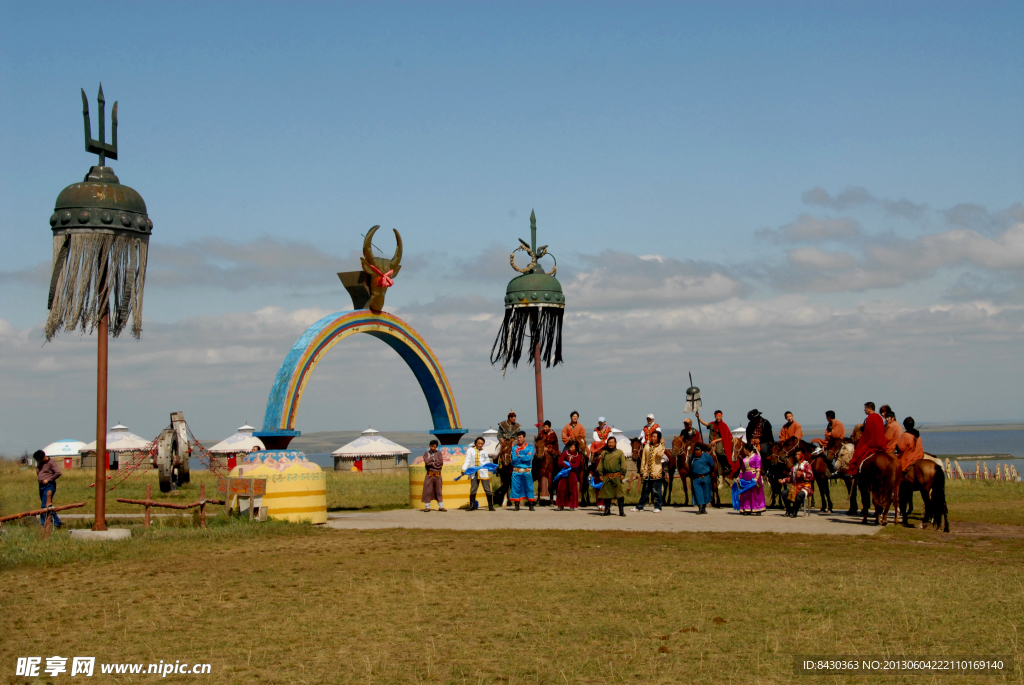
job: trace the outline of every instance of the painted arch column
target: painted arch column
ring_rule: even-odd
[[[301,434],[295,428],[297,414],[305,386],[319,361],[328,350],[343,339],[357,333],[366,333],[383,341],[398,353],[415,375],[427,402],[434,428],[431,432],[443,444],[457,444],[466,431],[460,425],[455,399],[441,365],[427,344],[409,324],[386,312],[375,313],[369,310],[357,310],[332,314],[316,322],[305,331],[286,356],[278,372],[269,396],[262,429],[254,434],[262,440],[268,449],[286,449],[291,440]]]

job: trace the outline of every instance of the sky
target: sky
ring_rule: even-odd
[[[652,411],[664,426],[679,426],[690,371],[708,409],[721,408],[732,425],[757,407],[777,425],[787,409],[806,425],[822,425],[826,408],[851,425],[868,399],[925,422],[1022,420],[1024,310],[1024,5],[986,2],[820,3],[54,3],[4,3],[0,25],[0,118],[7,161],[0,173],[0,451],[20,453],[62,438],[95,438],[95,336],[65,333],[45,345],[42,332],[53,242],[47,222],[60,189],[82,178],[96,159],[83,151],[80,87],[90,98],[95,136],[97,88],[119,105],[117,176],[144,196],[153,223],[141,342],[126,336],[110,345],[110,420],[152,438],[179,409],[199,436],[220,439],[245,422],[260,426],[273,376],[295,339],[318,318],[352,306],[334,273],[356,269],[363,233],[379,223],[378,247],[390,254],[397,227],[404,241],[403,267],[385,308],[415,326],[442,361],[467,429],[497,425],[511,406],[534,423],[533,369],[523,366],[503,376],[487,359],[501,319],[509,253],[529,232],[530,211],[537,211],[539,239],[556,258],[567,298],[563,366],[544,371],[545,413],[558,426],[576,409],[589,427],[599,414],[629,433]],[[429,411],[412,375],[390,347],[355,335],[326,355],[308,385],[296,426],[301,431],[430,429]]]

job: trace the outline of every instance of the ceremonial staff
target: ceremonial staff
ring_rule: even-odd
[[[112,169],[106,165],[107,158],[117,160],[117,101],[111,111],[111,143],[105,142],[105,101],[101,84],[98,95],[99,140],[93,139],[87,98],[82,89],[85,150],[98,155],[98,164],[92,167],[82,182],[69,185],[59,194],[50,220],[53,236],[53,259],[48,301],[49,315],[45,325],[46,340],[50,342],[60,330],[72,331],[81,326],[82,332],[96,330],[98,338],[97,370],[95,519],[93,531],[107,530],[105,519],[108,337],[118,337],[130,320],[132,336],[138,339],[142,331],[142,308],[149,238],[153,225],[142,197],[134,189],[120,184]]]
[[[557,261],[550,272],[545,272],[538,262],[543,256],[552,256],[545,245],[537,248],[537,230],[535,213],[531,211],[531,242],[528,244],[520,238],[520,245],[510,255],[510,265],[520,274],[509,282],[505,297],[505,312],[502,324],[492,348],[491,363],[496,365],[500,360],[503,376],[510,362],[514,369],[521,358],[525,338],[530,335],[529,360],[535,367],[535,377],[538,427],[544,425],[541,363],[549,367],[562,363],[561,348],[561,335],[565,301],[560,283],[555,277],[557,270]],[[531,259],[525,268],[517,267],[514,254],[522,249]]]

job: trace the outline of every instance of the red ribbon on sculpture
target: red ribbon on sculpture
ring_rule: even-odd
[[[377,278],[375,280],[375,284],[380,287],[390,287],[395,283],[391,277],[393,269],[387,271],[386,273],[381,271],[379,268],[371,264],[369,265],[373,272],[377,274]]]

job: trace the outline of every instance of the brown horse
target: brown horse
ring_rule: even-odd
[[[629,458],[632,460],[636,468],[635,472],[629,476],[626,487],[626,493],[629,494],[633,484],[641,480],[640,471],[640,463],[642,456],[643,444],[639,438],[632,438],[630,441],[631,454]]]
[[[767,476],[771,491],[771,501],[766,508],[775,508],[784,509],[786,505],[782,490],[783,486],[780,481],[789,476],[796,462],[795,458],[796,446],[788,441],[784,443],[774,443],[762,467]]]
[[[915,462],[902,475],[899,488],[899,505],[901,518],[904,526],[912,527],[908,519],[907,505],[911,502],[915,491],[921,492],[925,508],[921,528],[925,528],[931,520],[936,530],[944,523],[943,531],[949,533],[948,510],[944,493],[945,481],[944,469],[929,454]]]
[[[500,480],[500,485],[494,492],[494,502],[496,507],[501,507],[505,499],[509,494],[512,474],[511,451],[513,441],[509,438],[500,442],[495,460],[499,466],[496,472]]]
[[[547,497],[547,506],[553,504],[554,494],[549,487],[556,472],[554,468],[559,454],[553,453],[546,441],[538,435],[534,445],[535,449],[532,467],[532,479],[534,483],[539,482],[538,504],[543,506],[542,497]]]
[[[869,494],[875,509],[875,525],[887,526],[889,509],[893,504],[900,487],[901,473],[900,462],[896,457],[885,452],[876,452],[863,460],[856,478],[863,505],[862,514],[863,518],[862,523],[868,524],[868,502]],[[894,509],[894,522],[898,512]]]
[[[683,488],[685,500],[683,506],[691,506],[690,501],[690,497],[691,487],[688,483],[689,475],[689,458],[692,453],[693,446],[699,440],[696,436],[691,440],[686,440],[682,435],[673,437],[671,453]],[[670,479],[669,492],[671,492],[671,481]]]

